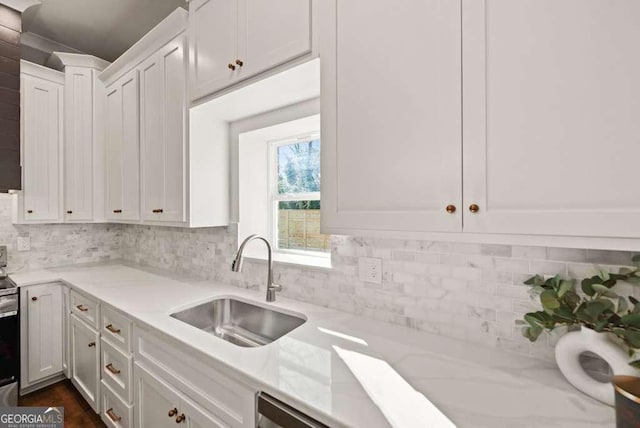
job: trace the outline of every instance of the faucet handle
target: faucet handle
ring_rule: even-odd
[[[281,284],[273,283],[271,285],[271,290],[276,291],[282,291],[283,288]]]

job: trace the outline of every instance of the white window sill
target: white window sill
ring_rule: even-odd
[[[332,269],[331,258],[329,257],[323,257],[294,254],[282,253],[274,252],[272,256],[274,262],[281,264],[299,266],[317,269]],[[268,257],[255,254],[247,254],[244,258],[251,260],[257,260],[266,261]]]

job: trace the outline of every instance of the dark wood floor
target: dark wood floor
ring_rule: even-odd
[[[51,406],[56,407],[60,406],[64,407],[65,428],[80,428],[107,427],[71,383],[70,381],[65,380],[22,397],[19,400],[19,406],[39,406],[46,407]]]

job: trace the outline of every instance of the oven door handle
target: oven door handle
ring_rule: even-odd
[[[259,416],[263,416],[282,428],[328,428],[327,426],[298,411],[290,406],[261,391],[257,397],[257,404]]]

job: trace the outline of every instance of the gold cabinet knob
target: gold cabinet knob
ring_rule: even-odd
[[[447,205],[446,209],[447,213],[448,213],[452,214],[456,212],[456,206],[451,204],[449,205]]]
[[[96,343],[94,342],[90,342],[88,345],[88,347],[95,347]]]
[[[480,207],[476,204],[471,204],[469,207],[470,212],[475,213],[477,213],[480,209]]]
[[[177,408],[174,408],[172,409],[168,412],[168,416],[171,417],[175,416],[178,412]]]
[[[228,64],[228,68],[232,70],[232,71],[236,69],[236,66],[234,64],[230,63]]]
[[[176,423],[178,423],[178,424],[184,421],[186,418],[184,414],[182,414],[176,417]]]
[[[238,59],[234,62],[239,66],[242,67],[244,64],[242,60]]]
[[[35,296],[30,299],[33,301],[37,301],[38,299],[38,297],[35,297]]]

